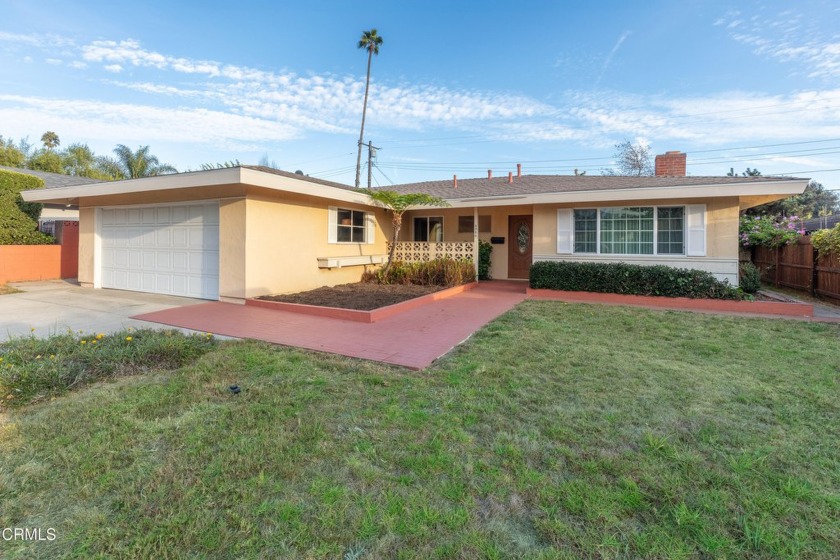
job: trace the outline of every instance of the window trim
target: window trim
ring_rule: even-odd
[[[444,216],[440,215],[426,215],[424,216],[412,216],[411,225],[411,238],[412,242],[415,242],[415,220],[419,219],[425,219],[427,224],[427,235],[429,230],[428,220],[434,218],[439,219],[441,224],[441,240],[440,242],[444,242],[445,224]],[[416,241],[417,242],[437,243],[438,241],[430,241]]]
[[[688,256],[687,225],[688,205],[682,204],[664,205],[611,206],[572,208],[570,233],[571,243],[571,254],[580,255],[598,255],[628,257],[661,257],[665,258],[672,257]],[[654,212],[653,223],[653,253],[634,254],[630,253],[601,253],[601,209],[619,209],[623,208],[652,208]],[[658,225],[659,217],[658,212],[659,208],[683,208],[683,251],[679,253],[658,253]],[[596,210],[596,252],[581,252],[575,251],[575,238],[576,234],[575,221],[575,213],[579,210]]]
[[[373,214],[367,211],[345,207],[330,206],[328,209],[329,216],[328,223],[328,244],[345,245],[363,245],[372,243],[371,220],[375,218]],[[351,226],[342,225],[338,221],[338,212],[345,211],[351,212]],[[351,241],[338,241],[338,232],[340,227],[349,227],[351,232]],[[353,228],[360,228],[363,230],[363,241],[352,241],[352,234]],[[354,226],[352,225],[353,213],[361,213],[363,216],[363,226]]]

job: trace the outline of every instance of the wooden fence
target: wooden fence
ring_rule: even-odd
[[[808,236],[803,236],[796,243],[775,249],[759,246],[752,249],[752,260],[761,272],[762,280],[767,283],[809,293],[813,295],[817,294],[835,299],[840,300],[840,259],[835,255],[818,257]]]

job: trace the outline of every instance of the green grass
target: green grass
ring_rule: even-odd
[[[210,333],[186,335],[174,330],[130,329],[107,335],[100,333],[78,334],[71,331],[44,339],[33,336],[14,338],[0,345],[0,410],[17,407],[60,395],[73,388],[78,388],[99,380],[161,369],[174,369],[192,361],[215,346],[215,341]]]
[[[528,301],[491,324],[431,370],[420,373],[252,342],[224,342],[177,372],[158,372],[99,383],[64,397],[11,412],[0,427],[0,527],[54,527],[59,538],[49,543],[0,542],[0,557],[313,558],[704,558],[833,558],[840,549],[840,388],[840,330],[833,325]],[[226,388],[234,382],[244,389],[235,397]]]

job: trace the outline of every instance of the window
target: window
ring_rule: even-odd
[[[684,250],[684,219],[685,209],[682,207],[673,207],[669,208],[658,208],[657,221],[657,254],[683,254]]]
[[[574,253],[597,253],[597,210],[593,209],[587,209],[583,210],[574,210]]]
[[[631,207],[629,208],[608,208],[600,210],[600,253],[605,254],[653,254],[653,231],[653,207]]]
[[[684,231],[685,227],[685,207],[626,207],[622,208],[578,209],[573,211],[573,252],[624,255],[685,255]]]
[[[474,216],[458,216],[458,233],[473,233],[474,220]],[[479,218],[479,233],[487,233],[491,232],[491,215],[481,215]]]
[[[338,208],[337,210],[336,237],[336,241],[340,243],[365,243],[366,239],[365,235],[366,231],[366,225],[365,212]]]
[[[443,217],[414,217],[413,240],[423,242],[443,242]]]

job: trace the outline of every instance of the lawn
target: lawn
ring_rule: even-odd
[[[432,369],[418,373],[371,363],[250,342],[219,342],[181,370],[152,372],[94,384],[55,399],[8,412],[0,431],[0,527],[55,528],[57,539],[43,542],[0,542],[0,556],[16,557],[461,558],[685,557],[690,558],[835,558],[840,547],[840,329],[833,325],[544,302],[526,302],[489,325]],[[227,389],[234,382],[243,389],[237,396]]]

